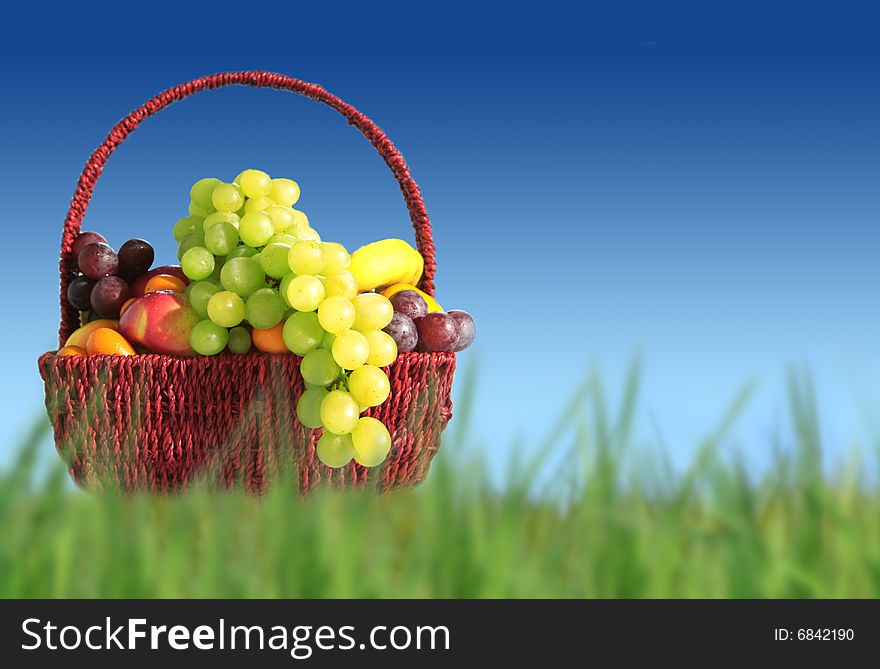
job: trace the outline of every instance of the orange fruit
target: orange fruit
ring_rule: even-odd
[[[150,278],[147,282],[144,289],[144,294],[164,290],[170,290],[174,292],[180,293],[184,292],[186,286],[185,282],[178,277],[171,275],[163,274],[159,274]]]
[[[65,343],[65,347],[70,346],[75,346],[81,348],[86,348],[89,336],[98,328],[109,328],[114,330],[118,329],[118,321],[109,319],[100,319],[88,323],[79,328],[70,335]]]
[[[270,353],[288,353],[290,352],[284,342],[282,334],[284,323],[283,321],[272,328],[264,329],[260,329],[254,328],[251,333],[253,345],[260,351]]]
[[[85,349],[79,346],[73,345],[68,345],[70,346],[65,346],[58,350],[56,354],[58,356],[77,356],[86,355],[87,353]]]
[[[131,345],[123,336],[113,329],[107,328],[97,328],[89,336],[86,346],[87,353],[90,355],[103,354],[114,355],[135,355],[135,350]]]

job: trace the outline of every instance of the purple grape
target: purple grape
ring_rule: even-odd
[[[78,258],[78,265],[83,274],[89,278],[97,281],[103,277],[114,275],[118,267],[118,257],[111,247],[105,243],[98,242],[89,244],[80,251]]]
[[[93,243],[107,243],[106,238],[96,232],[88,231],[84,232],[81,232],[74,240],[71,251],[75,267],[78,267],[78,257],[83,248]]]
[[[427,305],[423,297],[417,292],[413,290],[403,290],[394,294],[390,299],[395,312],[399,312],[408,316],[413,320],[423,317],[428,313]]]
[[[417,329],[412,319],[403,313],[395,312],[389,325],[384,328],[384,331],[394,339],[397,345],[399,352],[409,352],[415,349],[418,342],[418,334]]]
[[[130,282],[134,281],[135,279],[149,270],[153,262],[155,255],[154,250],[150,243],[142,239],[135,238],[127,241],[120,247],[118,254],[119,263],[118,268],[118,275]]]
[[[458,352],[463,350],[470,346],[474,340],[476,335],[476,328],[474,319],[468,312],[461,310],[452,310],[447,312],[448,316],[455,320],[459,327],[459,334],[458,338],[450,350],[453,352]]]
[[[414,321],[418,330],[419,342],[419,351],[438,352],[451,351],[459,335],[459,327],[457,321],[444,312],[428,313],[427,315]]]
[[[99,280],[92,289],[91,298],[91,306],[94,312],[101,318],[115,319],[119,317],[122,305],[133,296],[131,289],[126,281],[120,277],[114,276],[108,276]]]
[[[71,281],[68,287],[67,294],[68,301],[73,308],[82,311],[88,311],[90,308],[90,296],[95,283],[94,281],[84,276],[79,276]]]

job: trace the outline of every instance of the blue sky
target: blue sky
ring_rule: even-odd
[[[404,153],[425,196],[438,245],[438,296],[445,307],[469,309],[478,320],[478,344],[459,359],[480,369],[475,430],[498,464],[505,462],[514,436],[536,443],[590,367],[599,367],[612,390],[619,387],[629,360],[640,351],[646,368],[640,432],[644,441],[661,441],[683,463],[744,382],[756,380],[759,389],[736,434],[753,462],[765,462],[772,432],[785,429],[783,376],[789,364],[805,364],[814,372],[828,442],[835,453],[876,436],[880,379],[880,91],[877,84],[880,53],[871,17],[840,11],[831,16],[804,4],[797,12],[690,10],[680,17],[633,9],[621,17],[594,12],[578,15],[549,3],[528,13],[453,4],[426,14],[379,4],[365,10],[329,14],[271,9],[245,17],[216,6],[197,13],[153,7],[148,15],[101,17],[81,8],[35,23],[28,17],[9,17],[21,27],[0,46],[9,101],[2,109],[3,195],[10,234],[3,265],[8,324],[2,331],[6,377],[0,410],[10,445],[40,407],[43,393],[34,361],[53,345],[57,324],[57,249],[67,204],[84,161],[120,117],[162,88],[214,71],[265,68],[320,83],[374,118]],[[98,186],[84,227],[100,230],[116,245],[135,235],[153,240],[160,260],[174,260],[171,226],[185,211],[188,186],[202,175],[229,179],[247,166],[300,181],[303,208],[323,235],[353,248],[380,237],[412,237],[399,192],[382,162],[363,139],[329,109],[280,92],[234,89],[199,95],[146,122],[112,158]]]

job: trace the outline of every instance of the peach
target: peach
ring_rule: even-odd
[[[95,329],[102,328],[118,329],[118,321],[109,319],[99,319],[90,322],[75,330],[68,338],[65,343],[66,347],[72,346],[85,348],[88,338]]]
[[[88,354],[91,355],[103,354],[108,355],[135,355],[135,350],[125,338],[115,330],[108,328],[97,328],[90,335],[87,341],[86,348]]]
[[[184,296],[169,290],[165,290],[146,294],[137,298],[126,309],[119,322],[120,332],[132,343],[146,348],[153,353],[173,355],[192,355],[193,351],[189,343],[191,329],[198,323],[199,318]]]
[[[145,294],[145,288],[148,281],[155,276],[162,274],[174,276],[182,280],[185,285],[189,283],[188,279],[182,271],[179,265],[172,265],[170,266],[163,266],[155,268],[146,273],[141,275],[131,284],[131,288],[134,295],[139,297]]]

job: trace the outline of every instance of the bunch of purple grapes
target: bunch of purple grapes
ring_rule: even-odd
[[[67,299],[71,306],[80,311],[92,311],[98,318],[117,319],[125,302],[133,296],[130,283],[147,271],[153,263],[155,253],[153,247],[146,240],[134,239],[126,241],[117,252],[108,243],[105,237],[95,232],[82,232],[76,238],[72,247],[73,262],[78,275],[68,284]]]
[[[459,352],[471,345],[475,338],[476,332],[475,321],[467,311],[455,310],[447,312],[428,312],[427,304],[418,292],[411,290],[401,290],[389,298],[394,308],[394,315],[389,325],[384,330],[396,341],[399,352],[407,352],[415,350],[426,352]]]

